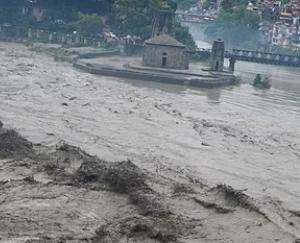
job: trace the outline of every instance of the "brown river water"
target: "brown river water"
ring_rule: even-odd
[[[296,218],[293,227],[284,222],[285,216],[289,210],[300,211],[300,69],[286,67],[237,62],[236,73],[243,81],[238,86],[209,90],[162,84],[143,81],[123,80],[116,78],[96,76],[81,72],[73,68],[70,64],[54,62],[52,58],[28,51],[26,47],[14,44],[0,43],[0,119],[9,127],[14,128],[30,140],[48,145],[64,140],[104,159],[113,160],[131,159],[142,167],[152,170],[171,168],[183,172],[196,174],[210,184],[224,183],[243,190],[259,202],[272,219],[297,236],[300,231],[300,220]],[[256,73],[271,75],[272,85],[271,90],[260,90],[253,88],[250,84]]]

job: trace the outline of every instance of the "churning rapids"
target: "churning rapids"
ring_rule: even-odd
[[[294,217],[292,225],[285,217],[289,212],[300,212],[300,69],[248,63],[237,62],[236,72],[242,79],[242,83],[238,86],[220,89],[205,90],[140,81],[124,80],[87,74],[74,69],[70,64],[54,62],[50,57],[29,51],[24,45],[0,43],[0,120],[33,142],[51,145],[63,140],[103,159],[111,161],[117,161],[129,158],[148,170],[155,171],[165,167],[175,168],[181,173],[187,170],[203,178],[210,184],[224,183],[245,191],[245,193],[255,198],[273,221],[288,231],[300,237],[300,217]],[[250,83],[256,73],[271,74],[272,88],[266,91],[253,88]]]

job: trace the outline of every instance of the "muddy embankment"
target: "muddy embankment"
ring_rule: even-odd
[[[155,174],[140,168],[131,161],[109,162],[88,154],[79,148],[62,142],[54,146],[49,147],[38,144],[34,144],[25,139],[15,131],[7,129],[0,123],[0,242],[144,242],[295,242],[295,236],[286,232],[273,223],[271,219],[258,207],[253,199],[227,185],[220,185],[211,188],[202,182],[201,178],[181,177],[170,170],[169,175]]]

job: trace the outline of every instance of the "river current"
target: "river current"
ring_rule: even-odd
[[[237,86],[215,89],[203,89],[141,81],[137,81],[93,75],[81,72],[73,68],[71,64],[54,62],[50,57],[32,52],[25,47],[17,44],[0,43],[0,118],[6,126],[14,128],[31,141],[48,145],[52,145],[62,140],[82,148],[88,152],[97,155],[102,159],[113,161],[131,159],[140,166],[154,172],[171,169],[178,172],[178,175],[193,174],[211,184],[223,183],[244,191],[259,202],[270,218],[294,234],[300,235],[300,219],[293,216],[293,226],[289,225],[290,210],[300,212],[300,69],[285,67],[242,62],[237,62],[235,74],[241,77],[241,83]],[[250,84],[257,73],[270,76],[272,83],[271,90],[258,90]]]

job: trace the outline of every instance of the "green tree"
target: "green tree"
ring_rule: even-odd
[[[240,25],[245,27],[246,28],[254,29],[258,29],[260,20],[260,18],[258,14],[253,12],[247,11],[245,6],[240,6],[235,8],[230,10],[231,11],[222,10],[219,16],[218,20],[224,22],[232,23],[236,25]]]
[[[176,11],[176,2],[160,0],[116,0],[113,6],[112,24],[113,28],[117,33],[122,35],[126,34],[137,35],[144,39],[149,38],[152,32],[153,19],[157,10],[162,9]],[[175,34],[175,38],[183,43],[193,50],[196,46],[195,43],[187,27],[183,27],[180,23],[176,22],[174,24]]]
[[[175,38],[184,44],[191,50],[195,50],[196,48],[197,47],[193,38],[189,31],[189,28],[187,27],[182,26],[179,22],[176,22],[175,25]]]
[[[104,26],[101,16],[105,16],[106,21],[105,24],[114,32],[119,35],[135,35],[139,36],[143,39],[149,38],[152,32],[152,26],[154,17],[158,10],[167,10],[176,11],[179,0],[80,0],[39,0],[37,4],[46,9],[47,17],[44,21],[38,22],[29,14],[22,16],[22,7],[28,5],[29,1],[25,0],[0,0],[0,22],[7,22],[27,28],[30,27],[54,31],[63,31],[68,32],[76,30],[81,33],[87,35],[100,33]],[[177,39],[190,47],[196,47],[192,37],[189,33],[187,28],[183,27],[177,22],[175,25],[175,34]],[[181,2],[188,5],[196,0],[186,0]],[[33,1],[30,5],[34,4]]]
[[[203,9],[207,9],[205,10],[209,9],[212,3],[212,0],[205,0],[203,4]]]
[[[197,5],[198,0],[175,0],[174,2],[177,4],[179,9],[181,9],[185,10],[189,9],[195,5],[196,3]]]
[[[7,22],[13,24],[20,22],[22,16],[22,12],[23,0],[10,0],[8,1],[0,0],[0,22],[2,23]]]
[[[156,9],[163,7],[162,2],[158,0],[116,0],[113,5],[111,17],[111,24],[114,30],[119,34],[128,34],[141,36],[143,38],[147,38],[151,34],[151,30],[154,14]]]
[[[77,31],[86,35],[93,34],[101,33],[103,29],[104,24],[103,26],[102,18],[99,16],[95,14],[85,14],[79,13],[79,17],[77,23],[76,21],[75,27]]]

